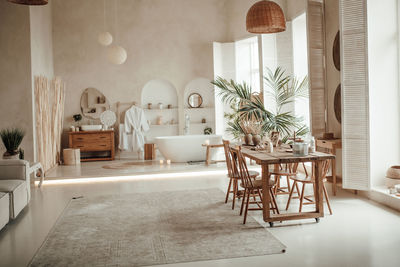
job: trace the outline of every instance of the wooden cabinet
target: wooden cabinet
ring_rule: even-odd
[[[72,148],[80,149],[81,153],[81,161],[109,160],[114,160],[115,153],[114,142],[114,130],[109,130],[107,131],[87,131],[73,132],[69,132],[69,147]]]

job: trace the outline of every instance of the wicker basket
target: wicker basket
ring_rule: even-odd
[[[279,5],[271,1],[267,1],[263,0],[256,3],[250,8],[247,14],[246,19],[246,28],[248,32],[253,33],[259,34],[264,33],[274,33],[281,32],[286,30],[286,23],[284,14],[282,10]]]
[[[396,179],[400,179],[400,166],[398,165],[394,165],[396,166],[392,166],[387,170],[386,175],[387,178]]]

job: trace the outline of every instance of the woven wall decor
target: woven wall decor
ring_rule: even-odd
[[[277,3],[270,1],[263,0],[256,3],[249,9],[246,18],[246,28],[248,32],[253,33],[259,34],[266,33],[274,33],[281,32],[286,30],[286,23],[284,14],[281,8]]]
[[[339,84],[336,89],[334,97],[334,110],[335,116],[338,122],[341,123],[341,89],[341,84]]]
[[[7,1],[18,4],[27,5],[44,5],[48,4],[48,0],[7,0]]]

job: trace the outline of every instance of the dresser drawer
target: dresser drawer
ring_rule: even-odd
[[[74,135],[72,136],[72,140],[73,144],[78,143],[110,143],[111,139],[111,135],[106,133],[104,134],[86,134]]]
[[[72,148],[78,148],[82,151],[84,152],[87,151],[106,151],[111,149],[111,143],[109,142],[100,142],[102,143],[89,142],[77,141],[72,144]]]

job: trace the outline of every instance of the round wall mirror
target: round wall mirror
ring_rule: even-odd
[[[80,104],[81,106],[81,111],[82,115],[90,119],[99,119],[101,113],[108,109],[109,105],[109,103],[105,96],[98,90],[94,88],[89,88],[85,89],[81,96]]]
[[[203,100],[200,94],[196,93],[193,93],[189,95],[188,100],[188,104],[190,108],[200,108],[203,102]]]

